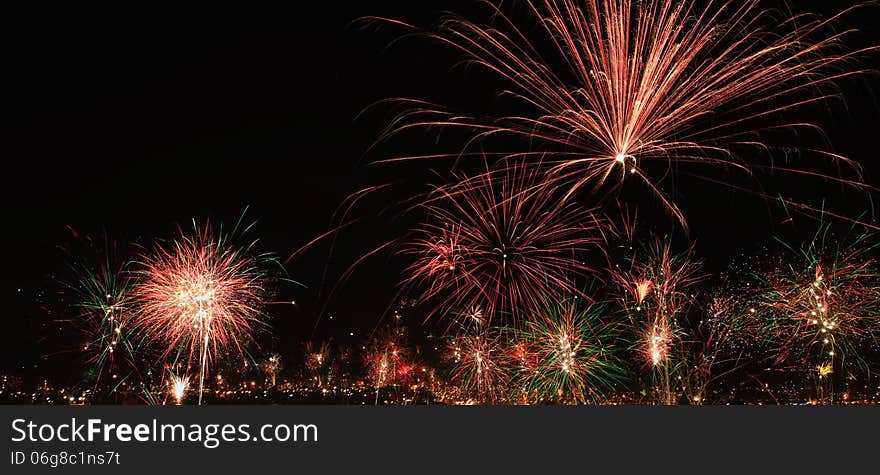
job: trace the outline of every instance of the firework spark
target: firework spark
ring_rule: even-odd
[[[678,352],[682,338],[685,333],[681,319],[694,300],[693,287],[705,277],[699,273],[701,264],[692,258],[692,248],[681,254],[673,253],[673,244],[669,238],[652,237],[642,248],[635,250],[624,267],[616,266],[612,268],[611,277],[622,291],[620,299],[629,314],[630,322],[639,342],[638,348],[645,362],[651,367],[653,377],[658,384],[662,399],[667,405],[676,402],[672,383],[672,375],[680,366],[681,358],[673,358]]]
[[[396,385],[404,381],[409,377],[414,366],[408,361],[411,351],[407,342],[407,332],[405,327],[400,324],[399,320],[395,320],[375,330],[367,343],[362,347],[364,351],[364,364],[368,374],[368,378],[374,385],[376,392],[375,404],[378,404],[379,392],[383,387]]]
[[[142,256],[140,276],[142,281],[138,288],[137,301],[141,310],[134,323],[137,331],[148,342],[163,345],[166,358],[173,354],[182,355],[189,362],[199,362],[199,403],[201,403],[204,379],[211,361],[225,351],[232,350],[242,354],[246,344],[252,342],[252,333],[264,324],[262,308],[266,282],[260,257],[251,257],[242,249],[234,247],[223,237],[215,238],[208,226],[198,227],[194,236],[183,236],[169,246],[157,246],[152,253]]]
[[[656,367],[665,365],[668,361],[670,349],[672,344],[673,336],[671,331],[667,326],[656,325],[651,327],[649,331],[643,337],[645,348],[645,353],[652,366]]]
[[[316,383],[317,387],[321,389],[324,380],[323,373],[330,365],[330,347],[329,343],[313,344],[312,342],[308,342],[305,349],[306,367],[312,375],[312,377]]]
[[[723,377],[730,375],[750,362],[749,353],[758,341],[757,335],[759,330],[753,309],[747,308],[746,293],[742,291],[733,291],[723,288],[716,291],[706,305],[701,305],[694,318],[684,323],[686,335],[682,344],[687,348],[682,352],[683,364],[682,377],[684,390],[689,401],[694,404],[702,404],[707,401],[709,386]]]
[[[144,362],[151,359],[149,349],[142,347],[132,336],[132,319],[139,310],[134,300],[137,281],[126,255],[126,246],[119,244],[105,232],[100,235],[81,234],[69,227],[74,240],[61,247],[71,255],[68,277],[58,279],[64,288],[59,294],[66,301],[72,303],[72,318],[63,321],[72,324],[76,334],[81,337],[72,349],[81,356],[85,367],[85,377],[92,382],[93,401],[109,396],[115,401],[127,387],[139,390],[139,397],[149,400],[145,377],[150,376],[150,369],[144,369]]]
[[[437,195],[424,205],[428,215],[427,223],[417,230],[416,236],[404,252],[416,257],[409,269],[406,284],[425,289],[423,300],[441,302],[431,311],[431,315],[461,315],[460,309],[478,307],[481,314],[480,321],[489,324],[494,318],[532,307],[551,291],[574,291],[572,275],[581,276],[591,271],[584,261],[586,252],[593,250],[601,239],[603,222],[590,211],[559,203],[558,197],[544,189],[536,174],[517,168],[499,174],[487,173],[463,181],[456,186],[437,188]]]
[[[479,401],[490,403],[495,402],[507,383],[506,369],[503,365],[505,350],[505,343],[501,335],[497,332],[484,331],[480,329],[471,327],[471,329],[466,328],[452,339],[451,346],[452,380],[461,387],[462,394],[475,396]]]
[[[761,276],[761,285],[756,291],[757,311],[764,324],[763,333],[777,349],[774,365],[790,362],[802,367],[819,368],[816,372],[830,383],[829,374],[866,368],[860,353],[860,347],[871,342],[880,328],[880,273],[872,253],[877,246],[871,234],[859,233],[854,237],[834,238],[828,226],[821,226],[813,240],[800,248],[787,248],[791,253]]]
[[[175,399],[175,404],[180,405],[189,387],[189,382],[188,377],[171,374],[168,381],[170,394]]]
[[[273,388],[276,384],[276,378],[278,374],[283,368],[283,364],[280,353],[273,353],[260,363],[260,369],[269,376]]]
[[[95,385],[98,386],[103,378],[121,381],[129,375],[138,373],[138,364],[134,343],[129,339],[130,331],[130,323],[137,310],[134,304],[134,282],[125,271],[123,266],[115,266],[107,260],[96,270],[88,266],[74,266],[79,279],[72,287],[76,296],[78,312],[77,324],[86,340],[81,349],[86,361],[95,377]]]
[[[543,309],[525,323],[523,329],[517,332],[517,339],[522,346],[515,346],[515,360],[520,362],[516,380],[523,392],[539,401],[553,401],[583,403],[589,401],[599,401],[604,392],[613,388],[615,383],[622,379],[624,372],[619,363],[615,344],[619,337],[619,326],[610,319],[603,305],[584,302],[585,299],[572,296],[555,301],[545,301]]]
[[[797,120],[779,121],[788,111],[835,96],[834,81],[864,72],[851,68],[851,59],[878,49],[874,47],[848,51],[842,46],[853,30],[836,30],[835,23],[852,8],[825,20],[807,14],[781,16],[778,9],[762,8],[763,0],[711,1],[700,7],[692,1],[674,2],[663,0],[524,0],[524,5],[533,22],[521,25],[498,6],[488,3],[495,23],[484,26],[462,18],[443,21],[440,30],[426,35],[454,48],[507,83],[506,97],[511,97],[527,111],[514,116],[489,117],[456,113],[423,101],[404,101],[413,107],[392,123],[387,135],[421,127],[459,127],[473,131],[472,143],[500,134],[519,136],[528,147],[498,154],[505,159],[525,158],[550,165],[550,180],[573,191],[584,186],[614,188],[631,178],[643,183],[682,225],[685,217],[663,188],[668,172],[687,164],[741,170],[750,176],[764,170],[806,176],[816,176],[857,187],[864,186],[858,164],[840,155],[803,146],[799,152],[849,167],[852,177],[830,176],[803,160],[795,167],[762,160],[775,146],[759,139],[769,131],[814,132],[820,127]],[[396,20],[385,20],[410,29],[419,29]],[[447,156],[460,157],[471,152],[459,151]]]

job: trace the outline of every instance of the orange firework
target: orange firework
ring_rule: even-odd
[[[141,284],[136,292],[140,311],[135,320],[136,330],[146,341],[163,345],[166,358],[173,353],[184,356],[188,363],[198,362],[200,375],[199,400],[200,404],[205,374],[211,360],[219,355],[221,351],[233,350],[242,353],[244,345],[252,340],[252,332],[263,324],[261,308],[263,303],[265,274],[261,272],[259,259],[250,257],[221,238],[215,238],[209,227],[197,228],[194,236],[181,235],[180,239],[167,246],[157,246],[153,253],[142,256]]]
[[[488,117],[462,114],[422,101],[406,101],[414,106],[395,121],[388,135],[415,127],[462,127],[474,132],[474,141],[500,134],[515,135],[536,146],[497,154],[504,157],[524,157],[551,164],[549,180],[573,191],[581,187],[616,187],[629,177],[644,184],[682,225],[685,217],[661,187],[668,172],[684,164],[719,166],[741,170],[750,175],[762,170],[820,177],[855,186],[864,186],[858,164],[831,152],[802,147],[800,153],[852,167],[853,176],[828,176],[816,169],[757,160],[774,147],[758,138],[765,131],[816,131],[815,125],[784,118],[786,112],[833,96],[833,81],[864,72],[847,67],[851,58],[875,50],[876,46],[847,52],[841,46],[852,30],[835,30],[835,22],[852,8],[825,20],[802,14],[790,16],[762,6],[764,0],[710,1],[701,7],[690,1],[646,0],[522,0],[531,21],[521,23],[488,1],[494,23],[488,26],[461,19],[443,22],[440,30],[429,36],[449,45],[506,82],[505,96],[519,101],[525,112],[512,116]],[[415,28],[399,21],[392,22],[408,28]]]
[[[642,304],[650,291],[653,285],[652,281],[648,279],[644,279],[634,283],[634,292],[638,305]]]

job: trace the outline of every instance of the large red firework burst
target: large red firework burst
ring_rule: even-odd
[[[460,127],[473,131],[475,140],[503,133],[521,137],[531,146],[498,154],[507,157],[528,157],[551,165],[551,180],[568,188],[618,186],[629,176],[645,184],[672,215],[684,224],[683,214],[662,188],[662,179],[675,165],[692,164],[735,168],[751,174],[764,169],[824,178],[858,186],[862,184],[858,165],[834,153],[802,147],[801,152],[853,168],[850,177],[826,176],[817,166],[781,164],[758,159],[774,147],[758,138],[762,132],[819,129],[815,125],[777,117],[790,110],[834,96],[833,81],[862,72],[851,67],[849,60],[877,47],[844,51],[843,42],[853,31],[834,29],[835,21],[847,11],[823,20],[810,15],[788,15],[777,9],[763,8],[764,0],[710,1],[699,7],[693,1],[641,0],[522,0],[529,21],[508,14],[500,3],[486,2],[495,22],[489,26],[458,18],[445,21],[429,36],[457,49],[471,61],[503,79],[507,85],[504,96],[518,100],[526,109],[514,116],[482,116],[463,114],[421,101],[411,101],[413,108],[394,121],[389,134],[415,127]],[[745,148],[759,149],[760,153],[737,154]],[[459,150],[449,156],[462,156]]]
[[[225,239],[214,237],[209,226],[197,227],[194,236],[181,235],[180,239],[166,246],[157,245],[153,252],[142,256],[141,283],[136,292],[140,311],[134,322],[137,331],[147,342],[162,346],[164,355],[185,358],[188,363],[197,361],[202,379],[211,360],[228,351],[242,353],[245,344],[252,341],[252,334],[256,328],[264,324],[261,309],[265,292],[265,279],[258,259],[247,255],[244,250],[236,248]]]
[[[485,173],[462,181],[454,186],[437,188],[436,195],[424,204],[428,219],[416,232],[405,252],[416,257],[407,270],[407,283],[424,290],[423,300],[435,303],[431,315],[470,316],[476,308],[486,324],[501,314],[510,315],[530,307],[552,291],[575,291],[573,279],[590,271],[585,255],[602,239],[603,223],[592,211],[561,203],[556,195],[546,188],[535,173],[529,173],[520,168],[511,168],[499,173]]]

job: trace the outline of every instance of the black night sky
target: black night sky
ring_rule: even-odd
[[[357,221],[333,239],[323,239],[289,263],[288,272],[306,288],[282,287],[280,299],[296,300],[299,305],[274,307],[275,341],[266,344],[285,350],[313,334],[356,342],[373,328],[396,297],[403,259],[384,252],[366,261],[327,299],[330,291],[355,259],[406,231],[411,217],[401,215],[400,202],[425,189],[425,184],[449,172],[448,162],[375,166],[370,162],[435,147],[435,135],[414,134],[370,148],[390,118],[390,112],[379,108],[358,115],[374,102],[391,97],[423,98],[464,110],[494,107],[499,82],[485,73],[456,66],[457,54],[422,38],[394,42],[403,32],[387,26],[352,22],[367,15],[397,18],[430,26],[447,11],[484,21],[488,12],[469,1],[375,1],[355,3],[317,2],[318,6],[281,10],[226,11],[92,10],[3,9],[0,15],[0,147],[3,163],[0,185],[3,231],[0,235],[0,299],[3,303],[0,369],[25,372],[49,352],[37,343],[52,323],[43,305],[67,259],[61,249],[73,240],[68,225],[81,235],[105,233],[121,244],[171,236],[194,218],[233,223],[248,206],[247,219],[258,221],[253,236],[261,238],[261,249],[286,257],[339,222],[330,218],[347,196],[370,185],[394,184],[388,191],[369,195],[351,211]],[[689,220],[698,250],[710,269],[719,269],[740,252],[749,252],[779,231],[780,210],[755,194],[735,193],[682,175],[674,191]],[[824,127],[833,150],[861,162],[869,183],[877,185],[877,134],[880,129],[877,73],[841,82],[841,99],[801,112]],[[803,193],[814,205],[824,197],[837,211],[855,216],[868,210],[869,196],[830,184],[770,181],[765,192]],[[877,7],[846,17],[846,25],[859,29],[865,44],[880,42]],[[800,1],[792,8],[829,13],[845,2]],[[658,208],[645,207],[643,214],[657,214],[657,221],[672,226]],[[861,59],[864,68],[876,68],[877,54]]]

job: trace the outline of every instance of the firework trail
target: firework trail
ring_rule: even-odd
[[[702,404],[706,402],[710,385],[742,368],[752,361],[752,352],[758,339],[759,327],[754,308],[749,308],[747,300],[748,294],[742,290],[733,291],[723,288],[710,295],[707,303],[698,306],[692,317],[684,322],[685,334],[682,343],[682,377],[683,389],[689,402],[693,404]]]
[[[640,248],[636,249],[625,265],[611,267],[611,279],[621,291],[619,299],[629,316],[630,322],[638,342],[637,348],[646,364],[650,366],[654,378],[658,385],[664,404],[674,404],[677,400],[671,377],[681,367],[682,359],[677,356],[680,344],[685,333],[682,320],[688,308],[694,301],[694,286],[704,278],[700,273],[700,263],[693,259],[692,248],[681,254],[674,253],[671,239],[654,236]]]
[[[836,96],[835,81],[865,72],[851,68],[853,58],[875,51],[877,46],[854,50],[845,50],[844,43],[855,31],[834,29],[837,21],[855,6],[824,20],[807,14],[787,15],[777,9],[763,8],[764,0],[691,2],[612,0],[522,0],[530,22],[506,15],[501,6],[486,2],[494,21],[490,26],[459,18],[445,20],[437,31],[424,34],[456,49],[471,63],[483,67],[508,84],[501,96],[512,98],[517,110],[525,109],[516,116],[466,115],[423,101],[400,99],[410,108],[393,121],[381,140],[411,128],[462,128],[473,132],[469,145],[499,134],[522,138],[523,148],[495,154],[504,159],[519,158],[550,165],[548,179],[572,192],[582,187],[611,192],[629,179],[642,183],[684,226],[686,218],[664,189],[664,178],[684,164],[703,177],[709,168],[739,169],[749,176],[766,171],[820,178],[866,189],[857,163],[825,150],[799,147],[804,160],[794,164],[764,161],[776,147],[759,137],[788,130],[793,137],[809,131],[823,137],[820,127],[797,120],[780,121],[788,112]],[[805,161],[813,157],[851,173],[830,176]],[[466,149],[457,153],[397,158],[389,161],[439,157],[459,157],[477,154]],[[380,19],[421,33],[418,28],[396,20]]]
[[[585,262],[587,252],[595,250],[602,239],[603,221],[592,212],[569,204],[560,204],[559,197],[545,189],[537,174],[518,168],[511,168],[498,173],[488,172],[436,190],[436,195],[422,204],[428,217],[403,252],[416,258],[406,271],[406,285],[423,290],[422,301],[437,302],[428,316],[451,316],[460,322],[472,318],[470,309],[479,310],[480,320],[488,324],[503,315],[516,319],[515,311],[531,308],[550,292],[575,291],[573,277],[581,277],[592,270]]]
[[[880,272],[873,254],[878,246],[872,234],[863,233],[837,238],[832,234],[830,226],[822,225],[811,241],[799,247],[786,246],[788,253],[782,256],[779,263],[758,276],[761,284],[756,292],[756,309],[763,322],[763,334],[776,349],[773,366],[789,363],[807,371],[815,380],[819,401],[827,395],[833,398],[833,374],[868,370],[859,350],[866,345],[876,342],[876,336],[880,330]]]
[[[452,381],[458,385],[462,394],[468,396],[473,395],[479,402],[488,403],[493,403],[497,401],[506,388],[508,381],[507,369],[504,365],[505,361],[506,343],[500,331],[486,330],[477,325],[469,325],[461,328],[458,334],[453,337],[450,344],[450,358],[452,367],[451,376]]]
[[[62,288],[59,293],[63,305],[69,305],[72,311],[62,319],[63,323],[71,326],[77,338],[72,350],[80,355],[85,368],[84,377],[92,383],[92,390],[95,397],[111,396],[116,401],[120,396],[120,391],[129,386],[135,390],[140,398],[147,402],[151,399],[146,387],[150,371],[142,372],[143,362],[150,359],[150,353],[133,339],[131,321],[138,311],[134,298],[136,281],[124,252],[125,248],[109,237],[105,232],[98,236],[78,233],[74,228],[68,227],[73,240],[60,246],[71,258],[68,262],[67,276],[59,279]]]
[[[308,342],[305,349],[305,364],[318,388],[321,388],[323,383],[323,373],[330,365],[330,347],[329,343],[324,342],[320,344],[315,344]]]
[[[278,374],[283,368],[283,364],[280,353],[273,353],[260,363],[260,368],[264,373],[268,375],[271,380],[271,386],[276,387],[276,378]]]
[[[187,376],[179,376],[175,374],[171,374],[168,379],[168,388],[170,396],[174,399],[176,405],[180,405],[189,388],[189,381]]]
[[[517,344],[514,348],[513,358],[521,369],[516,374],[514,384],[534,402],[572,402],[576,403],[599,402],[605,392],[614,388],[615,384],[622,380],[625,373],[617,356],[618,350],[616,345],[620,340],[620,327],[608,313],[605,305],[589,302],[580,296],[575,295],[558,299],[547,299],[537,313],[525,323],[521,329],[515,331]]]
[[[78,278],[76,283],[69,286],[73,291],[78,315],[75,321],[77,326],[85,338],[81,351],[85,358],[85,363],[90,366],[90,373],[94,374],[94,386],[99,386],[103,378],[110,378],[116,384],[138,374],[138,361],[135,346],[130,339],[130,324],[137,311],[134,299],[134,281],[125,270],[124,265],[113,265],[108,258],[96,269],[87,265],[72,265],[73,269]]]
[[[136,300],[140,310],[133,323],[137,333],[148,343],[162,346],[164,356],[184,357],[188,363],[197,362],[199,370],[199,404],[201,404],[204,381],[211,360],[230,350],[243,355],[245,345],[253,342],[253,333],[266,325],[262,308],[267,290],[266,265],[269,259],[266,255],[250,255],[251,247],[240,248],[235,246],[222,234],[216,238],[208,225],[201,227],[195,225],[195,233],[188,236],[182,232],[178,240],[166,245],[157,245],[151,253],[142,255],[138,273],[140,278]]]
[[[379,392],[381,388],[397,384],[403,381],[408,377],[412,367],[408,362],[410,351],[407,341],[407,333],[405,327],[397,322],[393,322],[375,330],[367,343],[363,347],[364,364],[368,374],[368,378],[374,385],[376,392],[375,404],[378,405]]]

